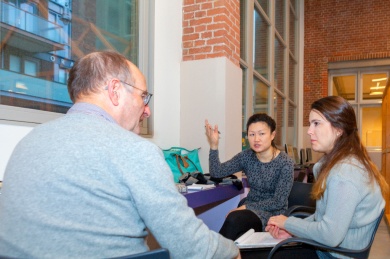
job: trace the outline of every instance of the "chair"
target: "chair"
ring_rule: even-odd
[[[298,212],[300,213],[302,212],[310,214],[314,213],[316,205],[315,200],[311,199],[310,194],[312,186],[312,183],[306,183],[294,181],[290,194],[288,198],[288,208],[284,215],[288,216],[292,215],[299,216]],[[237,207],[239,207],[243,205],[247,197],[244,197],[239,203]]]
[[[312,199],[310,195],[313,183],[306,183],[302,182],[294,181],[288,200],[288,208],[284,215],[289,216],[293,216],[308,215],[313,214],[315,210],[316,204],[315,200]],[[298,214],[298,212],[301,213],[303,214]]]
[[[113,259],[158,259],[170,259],[170,255],[168,250],[164,248],[160,248],[158,249],[157,249],[141,253],[130,255],[112,258]]]
[[[383,209],[381,213],[377,219],[369,244],[365,248],[358,250],[354,250],[345,248],[337,247],[330,247],[310,239],[304,238],[295,237],[286,239],[278,243],[271,251],[268,256],[268,259],[271,259],[274,254],[278,249],[284,245],[292,243],[297,243],[306,244],[312,246],[316,248],[323,249],[327,250],[331,252],[336,252],[341,254],[347,256],[354,258],[363,259],[368,258],[373,241],[379,225],[384,213]]]

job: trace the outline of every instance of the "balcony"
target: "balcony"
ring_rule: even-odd
[[[72,102],[70,99],[66,85],[61,83],[53,82],[9,71],[4,70],[0,70],[0,76],[1,80],[0,85],[0,96],[6,96],[21,99],[54,104],[62,106],[71,106]]]
[[[1,28],[0,36],[1,42],[19,49],[37,53],[40,52],[47,52],[64,49],[64,45],[68,36],[67,36],[62,27],[48,21],[38,16],[25,11],[3,2],[1,2],[0,11],[1,11],[0,22],[0,30]]]

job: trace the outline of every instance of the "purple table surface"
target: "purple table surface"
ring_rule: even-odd
[[[244,193],[244,189],[239,190],[233,185],[218,185],[214,188],[205,190],[195,191],[191,191],[183,194],[186,198],[188,202],[188,206],[194,209],[202,206],[207,205],[212,203],[229,199],[241,194]]]

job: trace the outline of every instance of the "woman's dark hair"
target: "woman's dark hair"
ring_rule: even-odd
[[[331,151],[322,157],[321,162],[320,173],[316,182],[313,187],[312,196],[316,199],[320,199],[325,191],[327,178],[331,169],[339,162],[343,159],[349,156],[353,156],[362,163],[368,172],[371,182],[375,179],[381,187],[383,195],[387,195],[388,187],[383,177],[375,165],[371,160],[366,149],[361,142],[358,132],[355,113],[353,107],[343,98],[339,96],[328,96],[315,101],[311,106],[311,110],[319,112],[330,123],[332,127],[341,131],[341,135],[338,136]]]
[[[115,77],[125,82],[129,81],[132,82],[132,78],[128,61],[123,55],[113,51],[97,51],[89,54],[76,61],[69,74],[68,85],[68,90],[70,97],[73,102],[81,95],[99,91],[107,81]]]
[[[270,129],[271,135],[276,129],[276,123],[273,118],[264,113],[258,113],[254,114],[249,118],[247,122],[246,127],[247,134],[248,134],[249,126],[254,123],[261,122],[263,122],[267,124]],[[272,140],[271,145],[275,148],[277,148],[274,142],[274,140]]]

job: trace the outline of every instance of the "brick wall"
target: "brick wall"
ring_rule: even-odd
[[[183,49],[183,61],[195,60],[219,57],[226,57],[239,67],[240,49],[240,21],[239,0],[183,0],[183,35],[182,39]]]
[[[344,0],[305,0],[304,70],[304,100],[303,121],[304,125],[308,125],[308,118],[311,102],[328,95],[328,63],[331,62],[386,58],[390,58],[390,36],[389,32],[390,24],[390,10],[386,1],[380,0],[369,0],[371,1],[357,0],[352,1]]]

